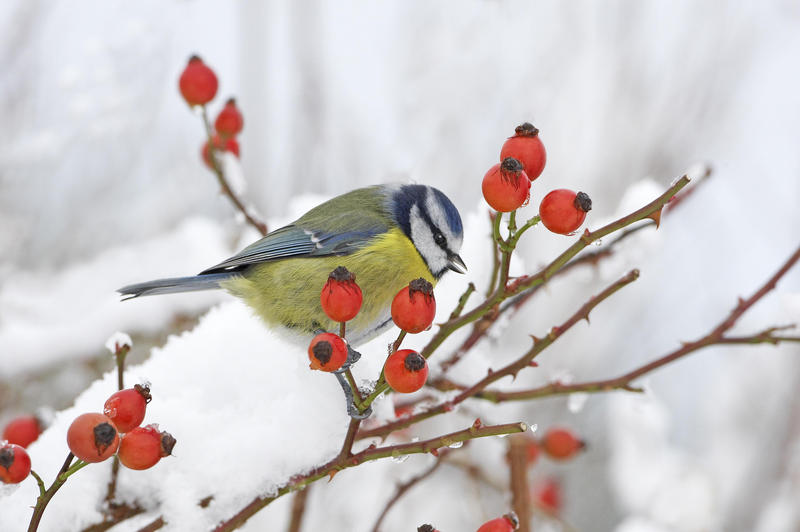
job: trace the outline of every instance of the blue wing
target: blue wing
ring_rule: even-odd
[[[200,275],[225,271],[238,270],[248,266],[268,261],[286,258],[338,255],[347,255],[359,249],[365,245],[376,235],[384,231],[384,227],[378,227],[372,230],[348,231],[335,234],[312,230],[293,225],[289,225],[271,232],[263,238],[247,247],[237,254],[218,264],[201,272]]]

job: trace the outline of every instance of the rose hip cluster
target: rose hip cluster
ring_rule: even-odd
[[[436,307],[432,283],[422,278],[412,281],[395,296],[391,306],[391,315],[394,322],[404,333],[414,334],[429,329],[435,316]],[[323,310],[330,319],[341,324],[344,332],[344,324],[355,317],[361,309],[363,295],[354,275],[344,267],[340,266],[331,273],[321,292],[320,301]],[[428,374],[427,360],[411,348],[392,351],[384,364],[384,377],[391,388],[397,392],[409,393],[419,390],[425,384]],[[319,333],[312,341],[308,350],[310,368],[330,372],[339,371],[347,360],[348,351],[346,341],[342,336],[332,333]]]
[[[205,64],[200,57],[195,55],[190,58],[187,65],[179,78],[179,89],[186,102],[191,106],[206,106],[216,95],[218,87],[218,80],[214,71]],[[234,98],[229,98],[214,122],[214,132],[212,138],[214,152],[229,152],[239,157],[240,149],[236,136],[243,128],[243,117],[237,106]],[[206,165],[213,170],[216,166],[212,163],[208,140],[202,147],[202,157]]]
[[[482,191],[487,203],[498,212],[511,212],[527,204],[530,198],[531,183],[542,174],[546,160],[546,152],[537,128],[526,122],[516,128],[514,135],[506,140],[501,149],[499,163],[490,168],[483,178]],[[555,189],[544,196],[539,207],[539,215],[542,223],[551,232],[567,235],[574,233],[583,223],[587,213],[592,207],[592,202],[587,194],[566,189]]]
[[[149,387],[136,384],[133,388],[117,391],[105,403],[103,413],[86,413],[79,416],[72,422],[67,433],[67,441],[70,451],[78,458],[86,462],[93,463],[104,461],[116,453],[121,463],[130,469],[141,470],[153,467],[163,457],[170,455],[176,441],[169,433],[160,431],[157,425],[153,424],[142,427],[147,405],[151,399]]]

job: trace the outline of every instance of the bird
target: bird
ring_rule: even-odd
[[[353,190],[321,203],[290,224],[276,229],[231,257],[193,276],[161,279],[124,286],[117,290],[126,300],[142,296],[222,288],[245,301],[267,325],[298,343],[306,343],[320,331],[337,331],[339,326],[326,316],[320,305],[320,293],[331,272],[340,265],[353,273],[363,293],[363,303],[360,313],[347,324],[347,342],[354,346],[365,343],[391,326],[390,306],[394,296],[412,280],[423,277],[434,285],[448,270],[464,274],[467,268],[459,254],[463,241],[462,220],[456,207],[444,193],[433,187],[420,184],[380,184]]]

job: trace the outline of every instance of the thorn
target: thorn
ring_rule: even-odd
[[[588,245],[592,243],[591,238],[591,234],[589,230],[587,229],[586,228],[579,239],[583,241]]]
[[[541,339],[534,335],[528,335],[532,338],[534,346],[541,342]]]
[[[587,311],[587,313],[584,317],[584,318],[589,326],[591,323],[589,318],[589,314]]]
[[[477,429],[481,428],[483,425],[482,421],[480,418],[476,418],[472,426]]]
[[[659,228],[663,206],[651,214],[646,218],[648,218],[652,219],[656,224],[656,228]]]
[[[328,482],[331,482],[336,474],[338,473],[338,470],[334,469],[328,475]]]
[[[436,448],[429,450],[429,452],[430,454],[436,457],[439,457],[439,450]]]
[[[537,367],[539,366],[537,362],[532,360],[532,361],[529,362],[529,367]]]
[[[741,307],[742,306],[745,304],[745,300],[740,296],[738,296],[737,299],[737,306]]]

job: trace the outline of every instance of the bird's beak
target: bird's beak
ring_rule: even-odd
[[[455,272],[462,274],[466,272],[467,268],[465,264],[461,258],[458,254],[453,254],[449,256],[449,260],[447,268]]]

